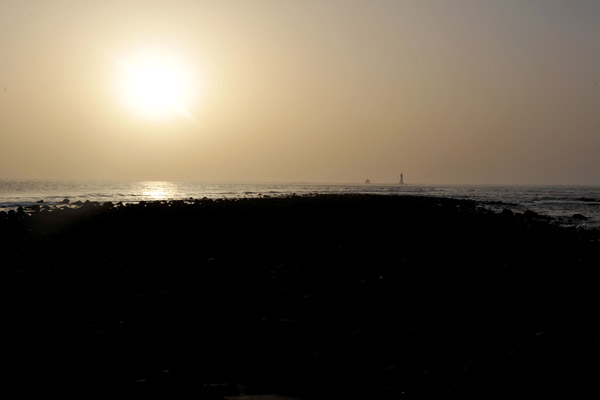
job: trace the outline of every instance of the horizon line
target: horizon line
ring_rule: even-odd
[[[390,186],[600,186],[600,183],[504,183],[482,182],[478,183],[472,182],[456,182],[452,183],[444,182],[405,182],[403,183],[387,181],[380,182],[372,180],[369,184],[359,180],[353,181],[337,181],[287,180],[189,180],[183,179],[179,180],[159,179],[122,179],[100,178],[6,178],[0,177],[0,181],[53,181],[76,182],[160,182],[183,183],[225,184],[285,184],[330,185]]]

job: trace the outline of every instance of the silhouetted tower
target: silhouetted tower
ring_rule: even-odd
[[[400,176],[400,184],[404,184],[403,175],[403,173],[401,173]]]

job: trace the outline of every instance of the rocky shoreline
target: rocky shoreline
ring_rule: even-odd
[[[132,204],[94,203],[32,208],[0,213],[0,238],[3,317],[3,388],[14,387],[25,397],[58,393],[61,397],[102,398],[117,393],[130,398],[166,397],[220,399],[241,394],[281,393],[305,399],[332,398],[513,397],[517,395],[575,395],[595,391],[600,335],[594,327],[598,304],[596,281],[600,246],[597,233],[561,228],[535,214],[489,211],[472,201],[428,197],[357,195],[318,195],[226,200],[195,199]]]

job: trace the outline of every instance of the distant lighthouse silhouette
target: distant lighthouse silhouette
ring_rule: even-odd
[[[400,182],[399,182],[400,184],[404,184],[403,175],[403,173],[401,173],[400,176]]]

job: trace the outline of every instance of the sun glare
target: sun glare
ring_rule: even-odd
[[[124,58],[116,59],[119,70],[119,77],[117,85],[121,100],[131,110],[142,116],[155,119],[163,119],[178,116],[182,116],[193,119],[188,109],[195,86],[190,73],[185,69],[183,64],[174,58],[163,54],[145,54]]]

